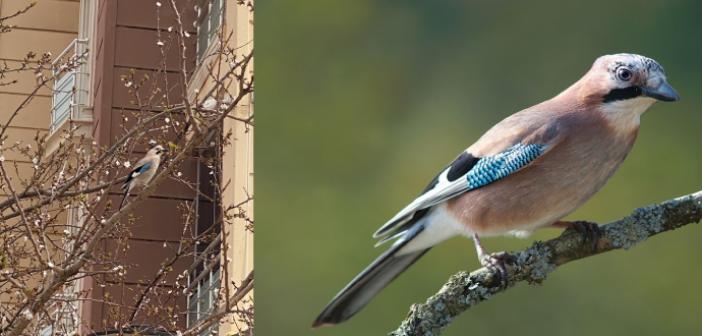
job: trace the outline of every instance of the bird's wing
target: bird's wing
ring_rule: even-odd
[[[150,169],[152,165],[153,164],[149,161],[142,159],[136,164],[134,169],[128,174],[127,178],[124,183],[124,187],[128,186],[131,181],[138,176],[143,173]]]
[[[532,132],[521,132],[520,136],[502,142],[503,149],[497,151],[492,147],[493,154],[477,157],[472,154],[472,150],[482,152],[479,147],[483,138],[460,155],[440,173],[433,180],[419,196],[374,233],[375,238],[387,236],[391,233],[405,230],[403,224],[408,223],[417,213],[446,201],[468,191],[480,188],[515,173],[533,162],[558,143],[562,137],[553,125],[545,125]],[[488,133],[497,131],[493,129]],[[516,134],[514,131],[508,134]]]

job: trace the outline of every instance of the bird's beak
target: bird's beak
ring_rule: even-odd
[[[671,86],[665,81],[662,81],[658,87],[654,88],[646,87],[642,87],[642,91],[643,95],[662,101],[670,102],[679,100],[679,96],[675,89]]]

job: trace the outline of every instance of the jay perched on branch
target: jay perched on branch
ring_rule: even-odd
[[[655,101],[677,101],[679,96],[668,83],[663,68],[653,59],[633,54],[618,54],[599,57],[582,78],[554,98],[511,115],[494,126],[436,176],[418,197],[375,232],[374,237],[381,239],[380,243],[395,241],[390,247],[335,296],[313,323],[314,327],[337,324],[348,319],[360,310],[382,289],[435,245],[454,236],[465,236],[473,239],[482,266],[498,267],[505,278],[504,260],[485,252],[478,237],[512,234],[521,235],[546,226],[575,227],[577,222],[564,222],[559,220],[579,207],[599,190],[614,173],[634,145],[641,116]],[[597,227],[584,227],[592,232]]]
[[[162,154],[167,151],[165,148],[160,145],[156,145],[147,152],[144,157],[137,162],[133,170],[128,175],[122,187],[124,191],[124,195],[119,208],[121,210],[125,203],[131,190],[135,187],[142,187],[142,188],[148,184],[154,176],[160,164]]]

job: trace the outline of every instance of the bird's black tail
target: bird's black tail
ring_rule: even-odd
[[[119,207],[118,211],[121,210],[124,205],[126,200],[127,200],[129,193],[129,189],[128,187],[124,187],[125,191]]]
[[[394,245],[375,260],[336,295],[315,320],[312,327],[316,328],[321,326],[338,324],[350,318],[359,311],[377,294],[400,274],[409,267],[428,251],[428,248],[413,252],[402,254],[397,252],[404,247],[421,231],[421,227],[415,232],[409,232],[402,242]]]

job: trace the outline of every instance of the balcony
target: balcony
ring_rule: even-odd
[[[196,254],[195,262],[188,268],[188,291],[189,293],[187,301],[188,311],[187,324],[188,328],[192,328],[200,321],[206,318],[215,311],[219,303],[219,294],[221,278],[220,269],[220,261],[221,257],[220,252],[221,236],[218,236],[211,242],[200,252]],[[212,335],[218,326],[216,324],[203,332],[199,335]]]
[[[88,108],[90,83],[89,78],[89,66],[87,61],[88,39],[74,39],[67,47],[53,62],[52,66],[54,78],[54,87],[52,100],[50,134],[54,134],[64,126],[73,122],[90,123],[92,120],[92,113]]]

